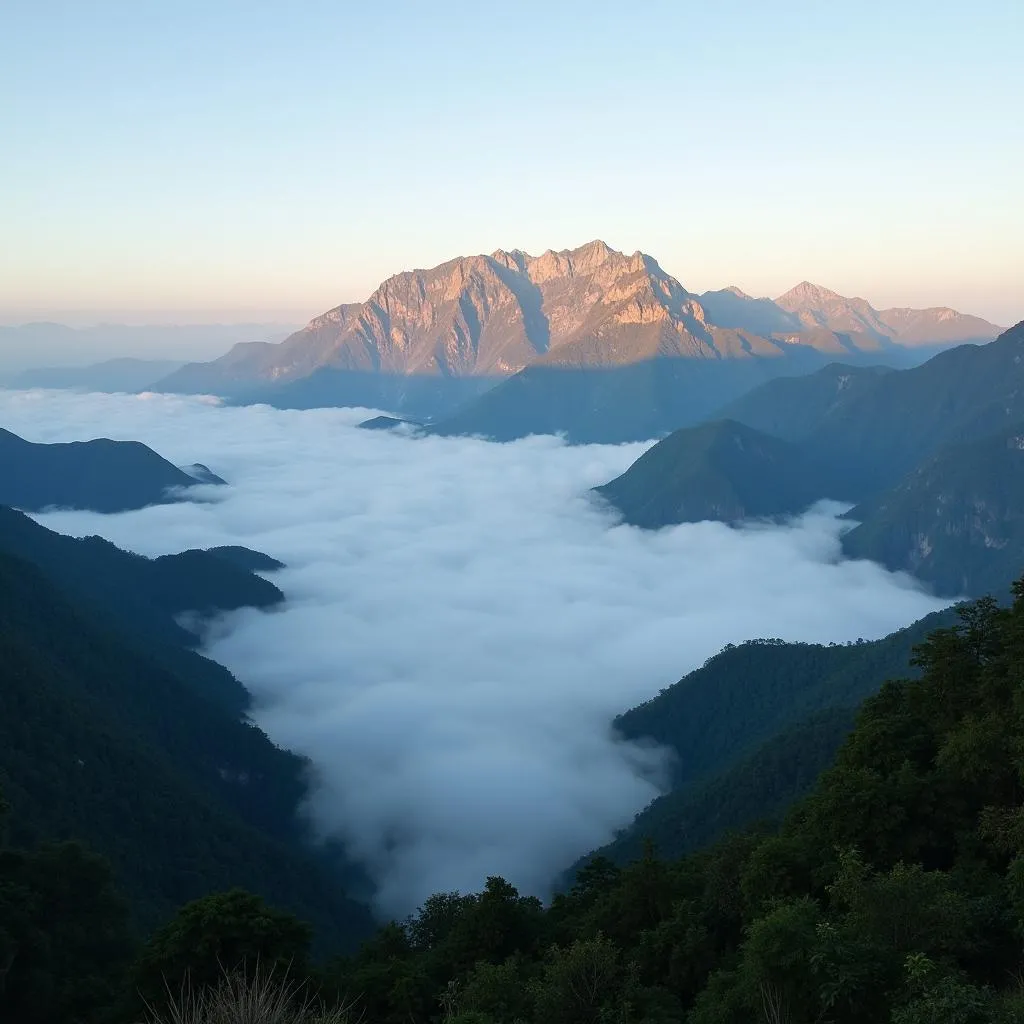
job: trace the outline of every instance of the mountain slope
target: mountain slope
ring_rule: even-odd
[[[719,415],[790,442],[800,442],[810,437],[825,419],[856,399],[863,391],[873,388],[879,376],[893,372],[892,368],[878,365],[856,366],[840,363],[831,363],[807,375],[778,377],[755,388],[722,408]]]
[[[840,746],[852,728],[857,714],[853,707],[835,707],[819,711],[773,736],[746,756],[707,779],[689,783],[653,801],[612,842],[595,852],[623,866],[642,857],[647,842],[652,840],[660,857],[675,858],[709,846],[731,831],[744,831],[762,823],[779,823],[792,805],[812,789],[822,772],[832,764]],[[589,857],[581,860],[575,867],[580,868]]]
[[[986,345],[963,345],[940,353],[918,367],[896,371],[869,373],[846,367],[829,367],[812,376],[768,383],[725,407],[722,413],[745,424],[799,443],[808,452],[842,465],[854,492],[861,500],[880,493],[946,444],[980,439],[1024,420],[1024,326],[1022,322]]]
[[[610,443],[647,439],[704,421],[748,391],[775,378],[810,373],[837,357],[853,365],[850,373],[877,373],[879,361],[901,367],[914,360],[911,351],[892,339],[863,330],[843,332],[811,323],[798,325],[793,332],[762,337],[749,328],[777,326],[762,304],[769,300],[754,300],[731,293],[727,302],[716,292],[711,304],[730,327],[717,326],[702,303],[693,298],[689,306],[700,326],[651,315],[650,321],[625,334],[619,325],[599,324],[593,333],[551,352],[428,430],[441,435],[477,434],[503,442],[534,433],[562,433],[573,443]],[[751,314],[737,312],[737,304],[757,306]]]
[[[822,645],[759,639],[727,648],[651,700],[619,716],[614,723],[617,733],[633,741],[654,742],[671,750],[673,758],[669,791],[646,807],[612,843],[597,852],[624,863],[642,852],[644,839],[655,839],[661,856],[677,857],[719,838],[727,829],[742,829],[758,821],[781,816],[787,806],[812,788],[819,774],[828,765],[853,721],[853,709],[891,678],[905,675],[912,650],[933,631],[957,621],[956,610],[950,609],[929,616],[880,640],[841,645]]]
[[[681,427],[695,425],[712,416],[724,403],[780,372],[794,372],[815,367],[815,354],[799,353],[790,357],[698,360],[663,356],[624,366],[584,367],[538,364],[528,367],[448,418],[426,428],[427,433],[443,436],[478,435],[497,441],[509,441],[535,433],[564,435],[570,443],[614,443],[649,440]]]
[[[179,675],[202,694],[240,715],[249,705],[249,695],[227,670],[194,651],[201,641],[199,623],[184,624],[183,614],[198,612],[201,616],[248,606],[268,609],[283,600],[283,594],[271,583],[213,553],[193,551],[151,559],[125,552],[100,537],[73,538],[47,530],[22,513],[0,506],[0,552],[30,562],[77,605],[103,625],[109,623],[120,631],[124,643]]]
[[[746,518],[772,516],[800,510],[822,497],[838,497],[831,489],[833,483],[790,444],[730,420],[722,420],[674,432],[647,451],[620,477],[594,490],[618,510],[628,524],[655,529],[675,523],[715,520],[730,522]]]
[[[303,833],[295,814],[305,792],[303,761],[271,744],[264,734],[204,698],[188,683],[122,642],[117,630],[99,622],[92,608],[84,615],[33,565],[0,553],[0,781],[15,810],[13,840],[20,843],[81,838],[110,859],[132,904],[137,925],[151,927],[187,899],[236,886],[248,887],[316,922],[323,935],[348,945],[366,930],[370,920],[364,908],[347,900],[331,870],[303,847]]]
[[[141,443],[102,439],[64,444],[38,444],[27,441],[8,431],[0,429],[0,504],[36,511],[52,506],[87,509],[108,514],[181,499],[181,492],[196,485],[196,479],[167,461]],[[211,482],[225,482],[215,476]]]
[[[948,447],[911,472],[896,487],[876,499],[859,505],[848,516],[861,524],[843,538],[844,551],[851,557],[874,559],[892,569],[902,569],[933,585],[939,593],[950,595],[1004,593],[1024,569],[1024,425],[1019,424],[977,441]]]

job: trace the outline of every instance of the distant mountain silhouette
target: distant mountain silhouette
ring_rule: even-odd
[[[8,379],[8,386],[14,388],[69,389],[83,391],[108,392],[136,392],[144,390],[155,381],[164,377],[180,368],[184,364],[180,361],[162,360],[151,360],[123,357],[81,367],[56,367],[25,370]]]
[[[85,509],[107,513],[119,512],[183,499],[185,490],[200,482],[195,477],[171,464],[151,449],[138,442],[99,439],[83,442],[41,444],[29,442],[8,431],[0,429],[0,504],[37,512],[50,506]],[[211,473],[205,483],[225,483]]]
[[[243,341],[278,341],[296,330],[292,323],[234,323],[172,324],[102,323],[89,326],[74,327],[59,323],[38,321],[19,324],[0,324],[0,378],[40,368],[88,367],[113,360],[134,359],[141,353],[146,353],[146,358],[181,364],[187,360],[204,359]],[[151,376],[139,387],[144,387],[158,378],[159,373]]]
[[[805,329],[824,329],[835,332],[845,332],[910,347],[919,345],[952,344],[989,341],[999,333],[999,328],[981,318],[965,315],[947,307],[937,307],[926,309],[895,308],[878,311],[863,298],[848,298],[820,286],[804,281],[775,300],[775,304],[793,315]]]
[[[432,269],[404,273],[386,280],[365,303],[338,305],[280,344],[242,344],[212,363],[190,364],[154,385],[167,391],[210,392],[239,401],[266,401],[282,407],[305,408],[322,405],[365,406],[435,422],[440,433],[477,433],[504,440],[542,431],[561,431],[574,440],[623,440],[653,436],[700,420],[712,409],[771,376],[812,370],[828,357],[885,359],[901,365],[917,357],[898,337],[866,332],[858,325],[846,333],[800,319],[805,311],[792,312],[767,299],[751,299],[737,289],[694,296],[643,252],[625,255],[596,240],[577,249],[532,256],[518,250],[455,259]],[[975,318],[962,318],[971,338],[984,329]],[[927,310],[912,329],[927,335]],[[957,326],[943,321],[943,341]]]

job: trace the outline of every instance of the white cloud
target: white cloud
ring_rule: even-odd
[[[658,757],[610,737],[609,719],[684,675],[727,642],[770,636],[816,641],[878,637],[937,608],[941,603],[871,563],[839,561],[838,524],[826,508],[787,526],[736,530],[710,522],[650,534],[616,524],[586,496],[589,488],[621,472],[646,445],[567,447],[547,436],[500,446],[466,439],[416,439],[354,429],[364,411],[281,412],[263,407],[225,408],[200,399],[0,392],[0,424],[33,440],[65,440],[102,435],[142,440],[179,465],[200,461],[232,483],[217,503],[162,506],[116,517],[64,512],[39,517],[50,527],[73,534],[96,533],[150,556],[193,546],[241,542],[287,562],[275,579],[289,598],[284,612],[232,614],[211,634],[210,652],[234,671],[257,697],[256,719],[274,740],[312,758],[319,782],[310,807],[321,829],[342,838],[376,878],[382,911],[403,915],[432,891],[479,888],[487,874],[502,874],[527,891],[543,894],[556,871],[605,841],[655,795]]]

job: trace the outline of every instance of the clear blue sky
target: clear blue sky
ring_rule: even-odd
[[[600,236],[619,249],[648,251],[693,291],[735,283],[755,294],[776,294],[804,278],[888,304],[950,304],[1006,323],[1024,314],[1024,0],[847,2],[574,2],[386,2],[215,0],[13,0],[0,6],[0,317],[26,311],[209,310],[244,319],[253,310],[288,309],[303,315],[365,295],[390,273],[496,247],[563,248]]]

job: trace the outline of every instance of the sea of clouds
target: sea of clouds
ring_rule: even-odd
[[[142,440],[176,464],[204,463],[231,483],[210,502],[166,505],[114,516],[62,511],[36,517],[50,528],[76,535],[97,534],[147,556],[217,544],[243,544],[280,558],[288,567],[273,577],[288,598],[283,611],[233,613],[210,629],[209,654],[232,669],[255,696],[254,720],[277,742],[310,757],[316,771],[309,811],[322,833],[339,837],[374,878],[381,913],[404,915],[434,891],[478,889],[488,875],[501,874],[527,892],[545,896],[555,876],[578,856],[606,842],[660,791],[661,756],[617,739],[608,726],[614,715],[655,694],[727,644],[758,636],[828,642],[882,636],[943,605],[910,582],[871,563],[840,560],[838,506],[821,506],[785,525],[726,526],[709,522],[647,533],[621,524],[587,492],[623,471],[648,445],[570,447],[549,436],[498,445],[474,439],[419,438],[355,429],[368,410],[279,411],[264,407],[231,408],[203,398],[0,391],[0,425],[38,442],[104,437]]]

